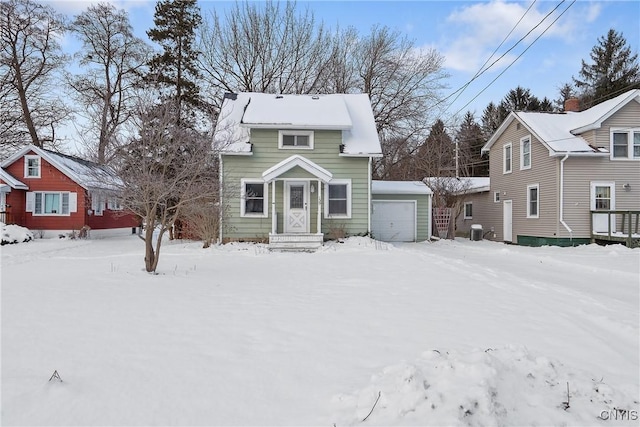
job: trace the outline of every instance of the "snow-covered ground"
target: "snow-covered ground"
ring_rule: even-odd
[[[639,398],[640,249],[590,245],[573,248],[508,246],[496,242],[459,240],[391,246],[365,238],[352,238],[343,243],[329,243],[316,253],[270,253],[263,245],[231,244],[203,250],[198,242],[168,242],[162,249],[158,276],[143,272],[143,243],[136,236],[99,240],[39,240],[2,247],[2,425],[509,425],[638,425]],[[48,381],[56,370],[63,381]]]

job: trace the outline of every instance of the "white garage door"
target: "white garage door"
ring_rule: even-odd
[[[379,240],[390,242],[411,242],[416,240],[416,201],[373,201],[372,216],[372,225],[371,223],[373,237]]]

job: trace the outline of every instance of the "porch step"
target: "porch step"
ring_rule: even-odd
[[[275,251],[315,251],[323,245],[323,234],[309,234],[294,233],[290,234],[269,234],[269,249]]]

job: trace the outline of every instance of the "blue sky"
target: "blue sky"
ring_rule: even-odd
[[[331,28],[353,26],[365,34],[374,25],[384,25],[399,31],[415,41],[416,47],[435,48],[445,57],[445,70],[452,76],[445,81],[450,88],[442,93],[447,96],[469,82],[506,36],[511,33],[489,64],[510,49],[548,13],[560,4],[557,10],[535,30],[486,72],[472,82],[448,109],[447,115],[470,110],[479,118],[484,108],[490,101],[499,102],[508,91],[519,85],[530,89],[535,96],[555,99],[558,95],[558,87],[578,75],[582,58],[590,62],[589,55],[598,38],[612,28],[622,33],[634,52],[640,51],[640,1],[563,1],[530,1],[485,1],[479,2],[457,1],[323,1],[297,2],[300,7],[308,6],[317,18]],[[137,34],[146,39],[145,31],[152,26],[155,1],[139,0],[111,0],[117,7],[126,9]],[[96,1],[63,1],[47,1],[59,12],[74,16]],[[199,1],[202,13],[206,18],[213,9],[222,14],[233,3],[222,1]],[[551,22],[566,8],[565,13],[550,27]],[[67,45],[70,51],[78,47],[70,40]],[[522,17],[520,24],[513,28]]]

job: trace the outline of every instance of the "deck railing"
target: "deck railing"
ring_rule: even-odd
[[[592,242],[599,240],[604,240],[621,242],[625,242],[628,247],[636,246],[635,242],[640,240],[640,210],[590,210],[590,222],[591,238]],[[594,215],[607,215],[607,231],[594,232]],[[612,215],[615,220],[619,215],[622,221],[618,224],[617,220],[612,228]]]

